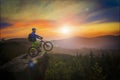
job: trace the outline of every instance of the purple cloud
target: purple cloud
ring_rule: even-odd
[[[6,22],[0,22],[0,28],[3,28],[8,27],[12,25],[13,25],[13,24]]]

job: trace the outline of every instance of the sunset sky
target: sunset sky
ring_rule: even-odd
[[[42,36],[47,39],[59,39],[76,36],[89,37],[93,37],[105,35],[120,35],[120,9],[120,0],[0,0],[0,38],[12,38],[27,37],[27,35],[31,32],[31,28],[33,27],[37,28],[37,34]]]

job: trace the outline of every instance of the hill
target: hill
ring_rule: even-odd
[[[53,40],[54,47],[53,52],[54,53],[59,53],[70,54],[75,55],[72,53],[81,52],[79,53],[83,53],[87,50],[88,51],[90,51],[85,48],[89,48],[104,49],[119,49],[120,47],[120,36],[99,36],[101,37],[88,38],[78,37],[74,37],[66,39],[58,40]],[[14,58],[15,57],[20,56],[18,55],[24,54],[28,52],[28,48],[32,45],[31,44],[27,39],[23,38],[13,38],[15,39],[10,39],[2,41],[0,41],[0,60],[1,58],[0,64],[2,64]]]
[[[36,62],[32,68],[31,66],[30,68],[29,63],[23,63],[23,61],[27,61],[25,60],[21,61],[21,58],[20,58],[20,62],[19,59],[17,57],[22,57],[20,55],[27,53],[28,48],[31,46],[30,41],[29,43],[27,39],[21,38],[11,39],[0,42],[0,66],[8,62],[8,61],[12,64],[12,68],[11,66],[6,66],[8,67],[1,70],[0,70],[2,73],[2,78],[6,80],[33,80],[37,79],[36,80],[42,79],[40,80],[119,80],[120,78],[119,74],[120,64],[119,59],[120,61],[120,53],[119,55],[120,50],[114,49],[96,49],[84,48],[80,47],[82,49],[77,49],[79,46],[76,47],[74,43],[77,45],[83,44],[84,45],[90,44],[91,46],[88,47],[90,47],[99,43],[99,44],[104,45],[108,44],[107,47],[109,44],[113,44],[107,48],[117,48],[118,48],[119,44],[119,36],[100,36],[102,37],[90,38],[86,38],[76,37],[67,39],[57,40],[53,41],[54,45],[59,47],[55,47],[52,52],[51,52],[47,54],[42,59],[40,58],[37,59]],[[15,69],[23,67],[26,65],[26,68],[18,71],[17,69],[16,71]],[[60,48],[60,44],[59,46],[58,43],[61,43],[63,48]],[[76,55],[72,56],[67,54],[76,54],[78,55]],[[15,64],[11,63],[11,59],[14,61],[12,62],[16,62]],[[11,70],[15,70],[15,71],[16,72],[12,72]],[[87,54],[88,55],[80,55],[82,54]],[[95,48],[100,48],[100,46],[99,46]],[[20,67],[16,67],[17,64]],[[70,44],[69,45],[70,42],[74,42]],[[18,59],[18,63],[17,61],[16,59]],[[76,53],[82,53],[80,54],[79,54]],[[23,64],[25,64],[24,65],[20,65]],[[67,48],[69,49],[64,49]],[[98,54],[100,55],[95,55]],[[70,49],[69,47],[70,45]]]
[[[120,46],[120,41],[119,43],[120,39],[120,36],[116,36],[106,35],[108,36],[103,36],[90,38],[78,37],[74,37],[66,39],[56,40],[55,39],[54,44],[58,47],[69,49],[74,49],[87,48],[91,48],[106,49],[116,49],[117,47],[117,50]]]
[[[0,60],[0,65],[5,63],[14,58],[15,57],[19,56],[19,55],[27,53],[27,51],[30,46],[30,43],[26,40],[28,39],[21,38],[17,38],[15,39],[11,39],[0,42],[0,56],[1,62]]]

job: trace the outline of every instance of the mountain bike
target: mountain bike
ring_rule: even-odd
[[[52,42],[48,41],[44,41],[43,39],[40,39],[40,43],[38,48],[32,47],[29,48],[28,53],[29,56],[34,57],[38,56],[41,51],[42,47],[45,51],[51,51],[53,49],[53,45]]]

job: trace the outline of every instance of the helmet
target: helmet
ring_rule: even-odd
[[[36,30],[36,28],[32,28],[32,30]]]

